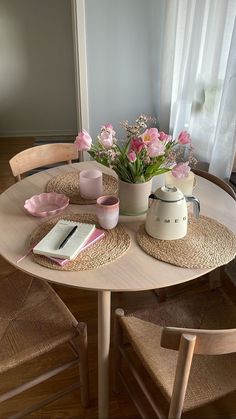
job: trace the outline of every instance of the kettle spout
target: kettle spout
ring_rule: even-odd
[[[192,195],[193,196],[185,196],[186,201],[188,202],[192,202],[193,204],[193,213],[196,218],[199,218],[200,214],[200,202],[197,197],[196,197]]]

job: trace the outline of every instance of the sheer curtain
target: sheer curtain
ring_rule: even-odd
[[[236,0],[165,0],[165,19],[161,65],[161,77],[159,103],[160,124],[162,129],[170,130],[175,138],[184,129],[190,131],[197,160],[209,163],[209,172],[227,180],[231,175],[236,147],[236,6]]]

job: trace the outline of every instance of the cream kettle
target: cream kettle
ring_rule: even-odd
[[[194,196],[184,196],[182,192],[175,186],[163,186],[149,196],[149,208],[147,212],[145,227],[147,233],[154,238],[165,240],[174,240],[182,238],[187,234],[188,218],[187,202],[192,202],[194,206],[193,211],[195,216],[199,218],[200,210],[200,201]]]

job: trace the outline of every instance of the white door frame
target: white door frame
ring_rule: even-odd
[[[76,96],[77,118],[77,128],[80,132],[82,128],[89,132],[89,114],[88,91],[87,61],[86,38],[85,10],[85,0],[71,0],[72,18],[73,37],[74,43],[74,56],[75,74]]]

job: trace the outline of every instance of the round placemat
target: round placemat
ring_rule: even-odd
[[[223,225],[215,220],[202,215],[198,220],[190,215],[187,235],[184,238],[176,240],[161,240],[153,238],[146,233],[145,228],[145,224],[141,225],[137,233],[137,240],[141,248],[148,254],[159,260],[181,267],[190,268],[215,268],[220,266],[226,264],[234,258],[236,254],[236,237],[233,232]]]
[[[70,204],[77,204],[81,205],[92,204],[96,203],[96,200],[86,199],[80,196],[79,185],[79,171],[75,171],[54,177],[47,183],[46,190],[48,192],[56,192],[64,194],[70,199]],[[116,178],[110,175],[103,173],[103,195],[116,195],[118,192],[118,182]]]
[[[72,260],[65,265],[61,266],[44,256],[38,255],[33,253],[33,259],[40,265],[53,269],[67,271],[81,271],[94,269],[112,262],[123,255],[129,248],[131,241],[129,236],[122,225],[119,223],[116,227],[110,230],[105,230],[105,237],[93,244],[88,248],[80,253],[74,260]],[[72,214],[74,215],[60,216],[50,220],[42,224],[31,234],[30,241],[30,245],[37,243],[48,233],[58,220],[62,218],[64,219],[78,222],[96,224],[96,227],[101,228],[95,215],[91,214]]]

